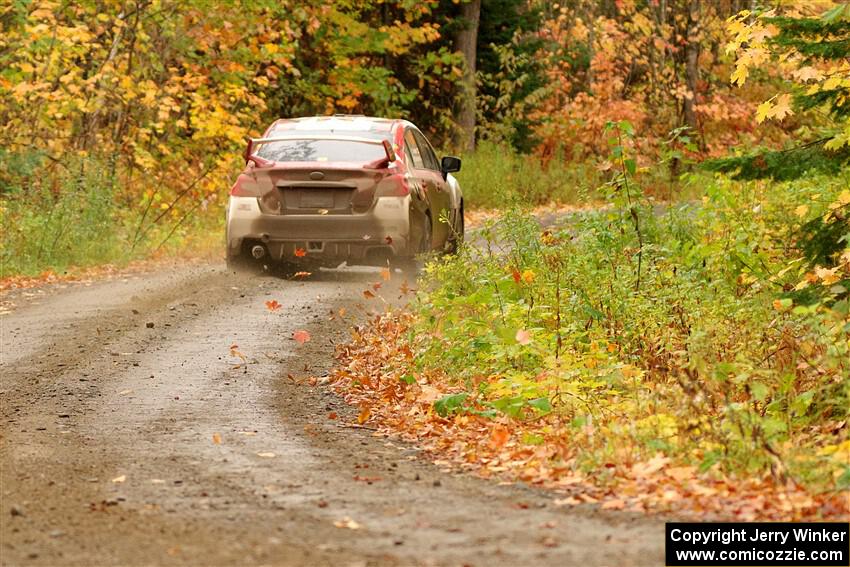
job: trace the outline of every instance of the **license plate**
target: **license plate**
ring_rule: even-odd
[[[299,204],[301,208],[325,208],[329,209],[334,207],[334,195],[332,191],[301,191],[300,200]]]

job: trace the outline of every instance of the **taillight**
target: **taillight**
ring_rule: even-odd
[[[394,187],[393,193],[398,196],[407,196],[410,192],[410,188],[408,180],[404,174],[392,174],[386,180],[387,183]]]
[[[233,185],[230,191],[230,196],[256,196],[256,183],[252,180],[243,175],[240,175]]]

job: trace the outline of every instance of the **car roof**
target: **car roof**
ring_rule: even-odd
[[[359,115],[338,115],[278,119],[270,126],[268,132],[299,131],[324,132],[371,132],[377,134],[389,134],[396,124],[407,122],[400,119],[392,119]]]

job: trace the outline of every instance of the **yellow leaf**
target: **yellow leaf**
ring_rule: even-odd
[[[807,214],[809,210],[809,206],[807,205],[801,205],[797,207],[796,207],[794,211],[795,215],[802,218],[803,217]]]
[[[771,110],[769,114],[770,117],[781,121],[785,117],[792,114],[791,104],[792,100],[790,94],[784,93],[777,98],[775,106]]]
[[[756,119],[758,123],[762,123],[766,119],[770,113],[772,108],[772,104],[771,100],[766,101],[759,105],[756,112]]]

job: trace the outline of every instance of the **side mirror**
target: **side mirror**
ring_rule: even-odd
[[[461,159],[457,157],[453,156],[444,156],[441,160],[441,171],[445,179],[448,173],[460,171],[461,167]]]

